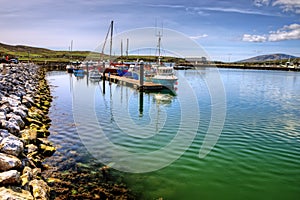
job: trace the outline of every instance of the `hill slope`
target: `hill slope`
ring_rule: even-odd
[[[243,60],[237,62],[247,63],[246,62],[252,63],[250,62],[260,62],[271,61],[282,60],[293,59],[297,58],[297,57],[290,55],[285,54],[281,54],[277,53],[279,54],[274,54],[262,55],[258,56]]]
[[[16,46],[4,44],[2,43],[0,43],[0,53],[3,54],[1,53],[16,52],[26,52],[26,53],[30,51],[30,52],[35,53],[49,53],[53,50],[45,49],[46,48],[33,47],[22,45],[16,45]]]
[[[21,61],[28,61],[28,58],[30,61],[37,62],[46,62],[44,61],[51,62],[53,61],[58,62],[68,62],[72,59],[73,60],[79,60],[81,61],[85,59],[91,52],[87,51],[57,51],[44,48],[27,46],[23,45],[11,45],[0,43],[0,58],[5,56],[8,55],[10,59],[11,58],[17,58]]]

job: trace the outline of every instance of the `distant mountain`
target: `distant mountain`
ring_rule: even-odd
[[[237,62],[247,63],[245,62],[259,62],[272,61],[279,60],[294,59],[298,57],[290,55],[284,54],[269,54],[267,55],[262,55],[258,56],[243,60]]]

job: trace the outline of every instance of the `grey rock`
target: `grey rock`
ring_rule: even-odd
[[[13,95],[14,98],[8,97],[4,97],[1,99],[8,102],[10,106],[15,107],[16,107],[20,104],[21,104],[20,100],[18,100],[18,97]],[[8,89],[11,90],[13,89]]]
[[[7,114],[6,117],[10,120],[7,120],[13,123],[17,123],[20,128],[23,129],[25,127],[25,123],[22,119],[21,116],[17,115],[14,113],[9,113],[11,114]]]
[[[0,146],[0,152],[15,156],[18,156],[22,151],[23,153],[24,147],[23,142],[17,137],[13,135],[9,135],[11,136],[6,137],[1,141]]]
[[[28,112],[28,109],[23,107],[24,106],[21,106],[17,107],[12,107],[12,112],[17,115],[18,115],[23,119],[25,119],[27,117],[27,113],[25,112]]]
[[[20,131],[20,127],[18,125],[16,121],[9,121],[1,120],[1,127],[8,130],[11,133],[15,135],[18,135]]]
[[[7,118],[6,117],[6,113],[4,111],[0,111],[0,120],[6,120]]]
[[[3,112],[8,113],[12,110],[11,109],[8,103],[5,102],[1,104],[3,105],[0,106],[0,111]]]
[[[0,129],[0,142],[5,138],[9,136],[10,135],[8,131],[4,129]]]
[[[11,170],[4,172],[0,173],[0,185],[12,185],[19,184],[21,180],[20,177],[20,173],[16,170]]]
[[[0,171],[5,171],[15,168],[20,168],[22,164],[20,160],[16,157],[11,155],[3,154],[5,153],[0,153]]]

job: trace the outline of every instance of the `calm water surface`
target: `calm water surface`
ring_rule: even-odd
[[[92,82],[85,77],[80,79],[64,72],[48,72],[48,80],[52,86],[52,93],[55,98],[52,105],[50,115],[52,121],[50,140],[59,147],[54,156],[62,158],[56,164],[59,170],[67,169],[72,162],[88,165],[97,161],[87,149],[88,145],[77,132],[76,126],[81,126],[86,131],[85,136],[89,136],[93,139],[100,126],[110,141],[117,145],[125,147],[134,153],[146,153],[158,150],[167,145],[175,136],[179,128],[182,114],[180,111],[182,103],[190,102],[191,97],[185,95],[180,85],[185,79],[197,98],[200,114],[196,127],[197,133],[192,143],[179,159],[167,166],[156,171],[145,173],[130,173],[120,172],[126,183],[141,199],[156,199],[160,197],[167,199],[298,199],[300,195],[300,86],[300,72],[242,70],[236,69],[219,69],[220,75],[225,88],[226,100],[226,117],[222,132],[212,151],[204,158],[199,159],[199,151],[209,126],[212,115],[212,100],[205,79],[210,75],[211,70],[207,68],[199,71],[190,70],[177,72],[179,77],[176,95],[170,97],[169,101],[159,102],[153,93],[140,93],[129,87],[113,84]],[[87,119],[86,112],[91,100],[80,98],[79,107],[73,107],[74,100],[78,102],[78,90],[82,92],[80,97],[89,97],[88,93],[92,92],[97,124],[82,124],[74,119],[73,112],[79,113]],[[151,137],[143,138],[134,136],[139,130],[131,127],[144,127],[144,132],[154,132]],[[120,122],[119,113],[127,114],[130,121]],[[106,146],[98,146],[97,150],[103,152],[107,151]],[[187,107],[188,112],[195,112],[195,107]],[[126,135],[125,131],[132,131],[134,135]]]

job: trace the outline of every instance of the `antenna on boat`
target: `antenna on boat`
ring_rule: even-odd
[[[156,23],[156,35],[158,38],[158,46],[157,44],[158,52],[158,65],[162,64],[161,63],[161,38],[163,35],[163,23],[162,26],[162,31],[157,31],[157,21]]]

